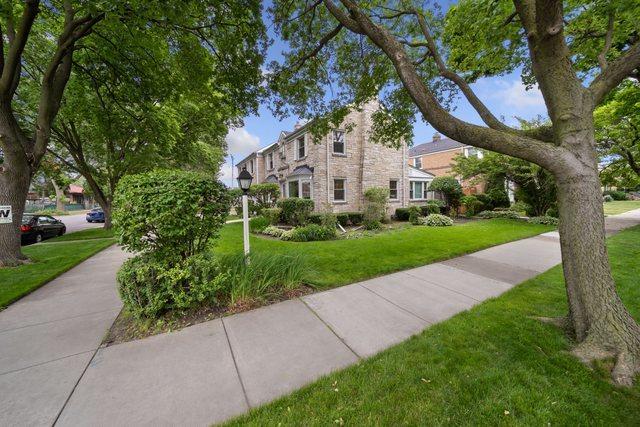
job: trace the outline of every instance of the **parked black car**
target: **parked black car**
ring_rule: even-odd
[[[66,227],[63,222],[47,215],[24,214],[22,219],[21,232],[21,237],[22,245],[33,243],[38,243],[49,238],[63,235],[66,231]]]

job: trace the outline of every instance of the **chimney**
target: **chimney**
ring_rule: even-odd
[[[294,126],[294,131],[297,130],[302,127],[302,125],[299,120]]]
[[[441,137],[441,135],[437,132],[435,133],[434,133],[432,142],[435,142],[440,141]]]

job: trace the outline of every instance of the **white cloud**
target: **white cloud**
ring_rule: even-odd
[[[492,95],[494,98],[502,101],[504,105],[520,110],[543,107],[545,106],[543,97],[537,86],[527,90],[524,84],[520,80],[515,80],[510,82],[500,82],[499,87]]]
[[[238,160],[259,148],[260,142],[259,137],[251,134],[244,128],[239,128],[231,129],[226,136],[226,140],[228,147],[228,153],[233,156]]]

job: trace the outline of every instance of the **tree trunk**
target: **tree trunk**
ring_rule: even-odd
[[[52,185],[54,188],[55,193],[56,197],[56,210],[60,211],[64,211],[64,202],[63,204],[64,193],[60,187],[55,181],[55,179],[51,179]]]
[[[21,251],[21,235],[20,228],[31,177],[31,172],[26,157],[19,151],[11,148],[16,146],[10,141],[3,141],[4,155],[4,162],[0,171],[0,205],[10,205],[12,209],[12,224],[0,224],[0,267],[17,265],[27,259]],[[0,124],[1,138],[12,138],[11,131]]]
[[[580,173],[572,172],[557,177],[560,222],[559,226],[564,274],[569,305],[569,317],[578,345],[574,353],[585,361],[609,356],[618,358],[613,374],[614,379],[618,384],[631,385],[640,361],[640,328],[623,304],[617,293],[611,271],[605,241],[604,217],[599,177],[595,163],[592,168],[582,167]]]
[[[104,229],[111,229],[112,227],[111,214],[111,204],[110,200],[106,200],[104,205],[101,204],[105,216]]]

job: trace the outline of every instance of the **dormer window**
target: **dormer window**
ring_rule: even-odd
[[[345,137],[345,132],[340,130],[333,130],[333,154],[346,154]]]

